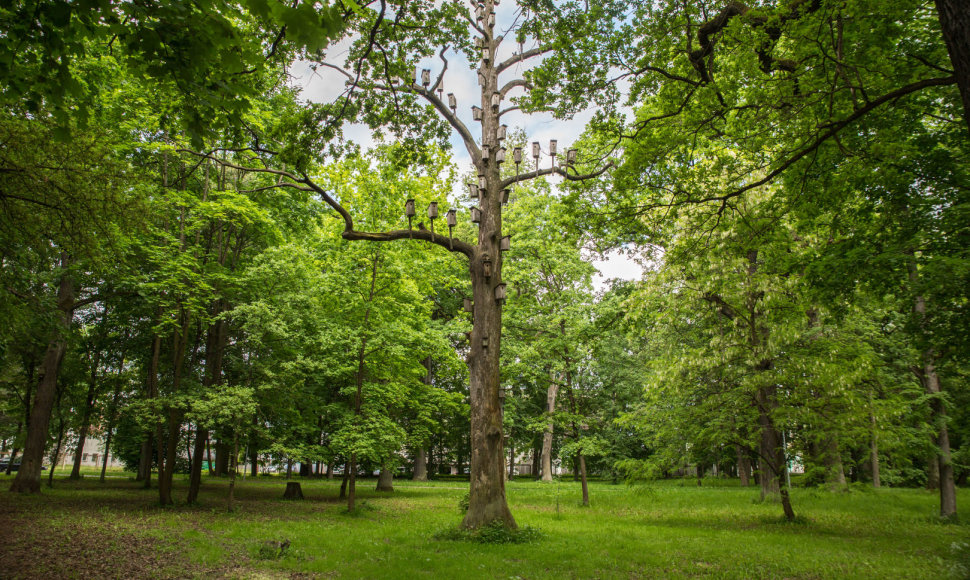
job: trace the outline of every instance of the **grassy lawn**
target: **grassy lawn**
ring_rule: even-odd
[[[362,508],[351,516],[336,498],[340,481],[303,481],[304,502],[282,501],[284,480],[277,478],[246,479],[237,486],[238,510],[232,514],[225,513],[226,480],[205,480],[199,506],[156,507],[156,492],[124,479],[112,479],[101,485],[94,476],[76,483],[55,478],[55,487],[39,497],[23,497],[0,491],[0,576],[40,578],[184,578],[712,578],[963,578],[968,577],[970,526],[936,521],[937,495],[920,490],[886,490],[837,493],[795,488],[792,501],[801,521],[784,524],[778,504],[757,502],[756,488],[696,486],[691,482],[666,482],[639,487],[592,484],[590,509],[578,506],[579,485],[567,480],[554,485],[518,480],[508,485],[509,502],[519,523],[540,530],[541,538],[530,543],[498,545],[434,538],[460,521],[458,504],[468,485],[451,481],[416,484],[398,480],[392,494],[377,494],[372,480],[362,482]],[[280,559],[264,559],[259,551],[264,542],[289,539],[291,548]],[[180,480],[175,497],[184,498],[186,481]],[[957,505],[967,506],[970,496],[961,490]]]

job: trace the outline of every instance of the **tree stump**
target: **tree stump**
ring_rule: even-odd
[[[287,485],[284,494],[283,498],[289,500],[300,500],[304,499],[302,491],[300,482],[287,482]]]

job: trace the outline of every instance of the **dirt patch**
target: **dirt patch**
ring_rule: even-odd
[[[28,578],[103,578],[107,579],[150,578],[183,578],[212,577],[214,571],[192,563],[180,555],[176,541],[160,539],[148,529],[139,529],[128,517],[106,510],[97,517],[91,517],[90,506],[80,501],[75,510],[53,497],[23,497],[3,491],[0,495],[0,576],[11,579]]]

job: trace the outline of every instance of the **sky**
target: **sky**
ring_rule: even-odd
[[[559,151],[564,151],[579,138],[594,111],[584,111],[570,120],[555,119],[550,113],[523,114],[516,110],[503,116],[503,123],[507,124],[510,132],[522,128],[526,133],[528,142],[539,141],[543,152],[547,150],[550,139],[557,139]],[[480,124],[472,119],[472,105],[480,105],[481,95],[476,73],[462,54],[450,50],[445,56],[450,62],[443,81],[445,95],[454,92],[458,105],[457,110],[458,116],[480,142]],[[308,63],[298,62],[291,67],[292,84],[302,89],[302,97],[313,102],[332,102],[341,96],[345,87],[345,77],[335,70],[320,67],[314,72]],[[600,274],[594,278],[594,285],[600,290],[609,278],[640,279],[643,269],[631,259],[615,252],[603,259],[592,262]],[[496,61],[504,61],[520,49],[511,30],[520,8],[512,2],[505,2],[496,7],[497,22],[496,33],[509,37],[499,46]],[[453,158],[461,174],[473,173],[473,167],[469,156],[457,134],[453,133],[451,140]],[[344,129],[345,137],[366,149],[376,144],[369,129],[362,125],[351,125]],[[349,41],[333,45],[328,52],[328,63],[344,65]],[[518,76],[536,63],[527,61],[505,70],[500,78],[500,84]],[[442,67],[441,59],[430,59],[420,62],[418,68],[430,68],[432,79],[436,79]],[[563,178],[555,176],[548,178],[554,189]],[[523,88],[510,91],[509,97],[521,96]],[[540,160],[541,167],[550,164],[547,156]],[[525,44],[523,48],[528,50],[536,44]]]

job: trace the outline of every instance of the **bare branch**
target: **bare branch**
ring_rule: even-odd
[[[504,180],[501,183],[501,189],[504,189],[516,183],[536,178],[542,176],[553,174],[561,175],[565,179],[571,181],[584,181],[598,177],[614,166],[614,162],[610,161],[606,165],[594,172],[587,174],[569,173],[561,167],[552,167],[545,169],[520,174]]]
[[[345,230],[342,234],[343,238],[349,240],[388,241],[407,239],[420,240],[438,245],[454,252],[461,253],[470,258],[474,256],[475,246],[456,238],[452,238],[439,234],[433,234],[430,230],[418,229],[416,230],[396,230],[378,233],[372,232],[349,231]]]
[[[509,91],[517,87],[521,87],[527,90],[532,89],[532,84],[525,80],[520,78],[512,80],[505,84],[499,91],[502,99],[504,99]]]
[[[544,47],[538,47],[523,52],[519,54],[514,55],[502,63],[495,67],[496,74],[500,74],[508,68],[516,64],[537,56],[539,56],[548,52],[551,52],[552,48]]]

